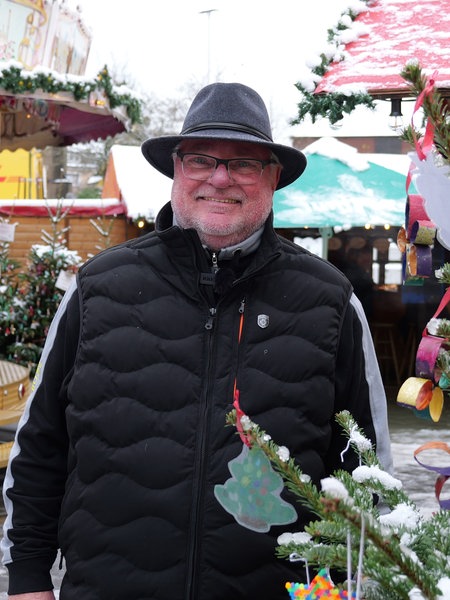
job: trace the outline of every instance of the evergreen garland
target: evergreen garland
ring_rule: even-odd
[[[98,90],[104,92],[112,109],[122,106],[126,108],[128,118],[132,124],[141,123],[141,108],[140,101],[123,86],[119,87],[114,85],[106,65],[99,73],[94,80],[68,74],[64,75],[58,74],[47,69],[39,68],[29,71],[23,69],[21,65],[8,62],[0,71],[0,88],[3,94],[9,93],[14,95],[32,93],[41,90],[46,93],[53,94],[64,92],[71,93],[76,101],[87,100],[92,92]]]
[[[297,117],[291,121],[292,125],[300,124],[308,114],[314,124],[318,116],[327,118],[333,124],[341,120],[345,114],[349,114],[359,105],[364,105],[372,109],[375,108],[374,100],[368,93],[362,92],[350,95],[337,92],[332,92],[324,94],[318,94],[306,88],[301,82],[296,82],[295,87],[302,93],[302,101],[297,105],[298,111]],[[335,55],[331,56],[322,52],[320,55],[320,63],[311,70],[317,82],[324,76],[331,63],[337,60]],[[328,29],[328,42],[338,50],[339,43],[338,38],[339,34],[348,27],[341,19],[334,29]],[[350,6],[343,14],[349,16],[352,22],[356,19],[358,13],[354,12]],[[369,5],[370,0],[361,0]]]
[[[318,117],[326,117],[332,125],[343,119],[344,114],[349,114],[359,105],[364,105],[371,109],[375,109],[375,103],[372,97],[366,93],[362,93],[350,95],[346,95],[342,93],[332,92],[325,94],[316,94],[308,92],[299,82],[294,85],[303,94],[303,100],[297,105],[298,111],[298,115],[295,119],[291,121],[291,125],[296,125],[301,123],[306,116],[310,116],[313,124]]]

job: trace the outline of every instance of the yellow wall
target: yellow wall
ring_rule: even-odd
[[[43,161],[42,152],[34,149],[30,151],[19,149],[14,151],[5,150],[0,153],[0,199],[42,199],[44,196],[43,183]]]

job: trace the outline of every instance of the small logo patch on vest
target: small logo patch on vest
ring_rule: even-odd
[[[264,314],[260,314],[257,318],[257,323],[260,328],[267,328],[269,325],[269,316]]]

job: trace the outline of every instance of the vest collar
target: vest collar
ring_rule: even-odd
[[[255,251],[259,246],[264,229],[264,225],[245,240],[239,243],[222,249],[216,252],[218,260],[231,260],[237,251],[241,256],[245,256]],[[177,222],[175,214],[173,212],[173,220],[172,222],[173,226],[179,226]],[[210,252],[210,249],[206,245],[202,245],[204,249]]]

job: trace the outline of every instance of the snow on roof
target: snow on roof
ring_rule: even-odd
[[[308,158],[308,165],[302,177],[286,187],[276,191],[274,198],[274,227],[284,228],[293,227],[361,227],[367,225],[402,225],[405,217],[406,178],[411,162],[408,156],[398,155],[359,153],[357,149],[334,138],[320,138],[302,150]]]
[[[349,30],[356,34],[340,41],[343,45],[342,55],[345,59],[333,63],[316,88],[316,92],[341,92],[351,94],[364,90],[373,95],[399,91],[405,92],[409,89],[400,74],[406,64],[412,60],[418,61],[427,76],[436,73],[434,78],[438,87],[443,88],[450,87],[450,0],[423,0],[419,3],[408,0],[377,0],[369,5],[368,11],[360,13]]]
[[[370,168],[370,163],[378,165],[405,175],[407,174],[412,161],[407,155],[395,154],[369,153],[360,153],[355,147],[340,141],[333,137],[323,137],[305,147],[302,151],[306,156],[316,154],[340,161],[354,171],[362,171]]]
[[[150,165],[143,156],[139,146],[113,145],[111,149],[117,182],[121,192],[122,200],[126,206],[127,216],[132,219],[143,217],[150,221],[154,220],[160,208],[170,200],[172,183],[171,179],[163,175]]]

